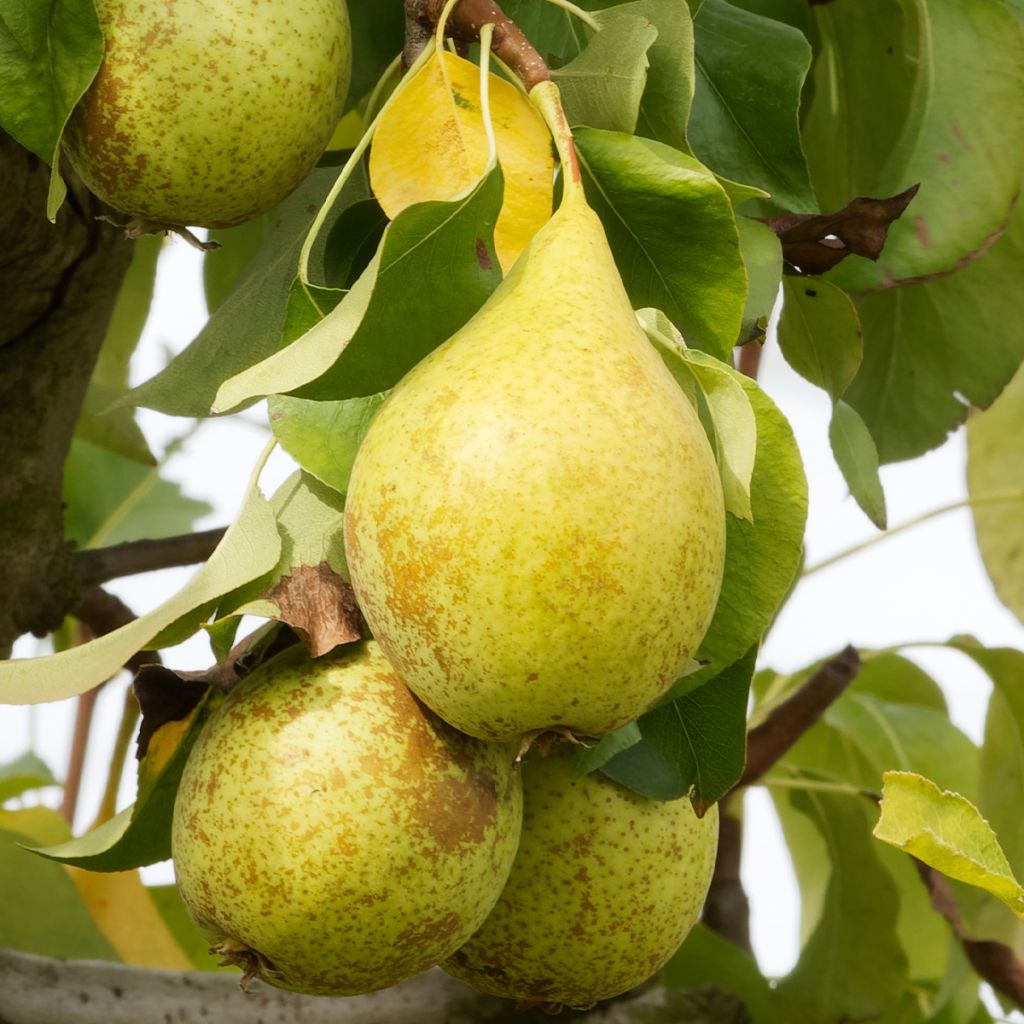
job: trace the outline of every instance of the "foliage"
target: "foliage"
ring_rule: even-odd
[[[734,367],[734,353],[777,343],[785,359],[832,404],[828,441],[853,497],[879,530],[888,525],[880,467],[934,450],[970,416],[968,482],[979,547],[1000,598],[1023,621],[1024,471],[1019,440],[1024,423],[1024,207],[1018,203],[1024,147],[1024,33],[1019,2],[945,0],[583,0],[578,9],[548,0],[508,0],[503,6],[551,68],[564,100],[588,200],[601,218],[627,294],[664,362],[700,415],[717,457],[728,509],[725,577],[713,622],[691,666],[651,711],[575,754],[577,772],[600,771],[649,799],[690,798],[735,817],[747,743],[815,679],[818,664],[790,677],[755,667],[759,648],[801,574],[808,485],[791,428],[768,393]],[[196,421],[267,400],[267,428],[301,470],[268,500],[254,480],[222,542],[197,575],[155,609],[106,635],[42,658],[0,664],[0,700],[19,705],[68,698],[100,686],[141,650],[171,646],[205,628],[223,664],[242,613],[288,625],[318,654],[353,636],[340,525],[350,470],[366,428],[391,387],[478,311],[557,203],[547,130],[506,67],[482,89],[476,61],[432,49],[400,80],[391,65],[402,44],[402,0],[353,5],[354,80],[334,148],[292,196],[253,223],[215,234],[224,246],[203,256],[210,317],[190,346],[129,392],[127,368],[149,311],[160,243],[139,240],[65,465],[66,537],[84,549],[184,532],[206,509],[166,475],[171,451],[151,453],[137,421],[140,407]],[[1006,982],[996,961],[1023,947],[1024,654],[954,637],[947,644],[993,680],[984,741],[978,747],[952,724],[939,686],[900,651],[864,651],[857,680],[805,727],[758,781],[770,788],[801,888],[803,949],[790,976],[766,980],[747,951],[700,924],[661,975],[669,989],[713,987],[738,999],[755,1022],[863,1020],[971,1024],[991,1019],[979,999],[979,981]],[[55,813],[20,805],[56,780],[31,754],[0,767],[0,945],[33,953],[214,969],[172,889],[144,889],[129,871],[166,857],[175,788],[190,747],[217,693],[152,722],[135,804],[78,838]],[[46,216],[60,207],[59,134],[100,63],[102,41],[88,0],[8,0],[0,5],[0,126],[55,171]],[[907,852],[955,881],[942,919]],[[885,242],[875,260],[856,254],[867,237]],[[768,318],[781,299],[776,335],[767,338]]]

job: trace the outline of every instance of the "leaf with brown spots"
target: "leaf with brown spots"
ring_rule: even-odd
[[[275,587],[267,593],[267,599],[277,606],[281,620],[297,632],[312,655],[316,657],[326,653],[339,645],[353,642],[361,638],[359,613],[352,587],[324,561],[315,566],[303,565],[295,567],[292,572],[282,577]]]
[[[919,189],[918,183],[897,195],[882,199],[855,197],[841,209],[831,214],[809,215],[788,215],[763,220],[776,233],[782,245],[784,260],[808,274],[821,274],[835,266],[852,253],[874,261],[881,255],[891,224],[901,216]]]

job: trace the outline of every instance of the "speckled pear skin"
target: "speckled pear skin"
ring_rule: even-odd
[[[574,778],[571,753],[562,751],[544,759],[530,757],[524,764],[524,819],[519,851],[503,894],[482,927],[443,966],[446,971],[483,992],[524,1002],[583,1008],[633,988],[655,973],[677,949],[699,916],[711,880],[717,847],[718,821],[717,804],[698,820],[688,798],[663,803],[637,796],[599,773]]]
[[[345,0],[130,0],[95,0],[107,45],[98,75],[69,120],[64,136],[65,153],[90,189],[106,202],[133,217],[176,225],[223,227],[243,222],[276,205],[302,181],[324,150],[338,121],[348,87],[351,67],[351,36]]]
[[[483,739],[506,739],[558,726],[596,737],[643,714],[681,674],[710,624],[722,580],[725,543],[723,496],[715,460],[700,420],[635,320],[600,224],[577,189],[568,196],[475,317],[406,375],[379,410],[356,456],[347,497],[345,527],[347,559],[362,612],[389,659],[416,694],[456,728]]]
[[[279,987],[312,994],[349,995],[390,986],[444,960],[478,927],[499,895],[515,854],[521,822],[521,787],[512,749],[459,735],[421,705],[401,682],[373,643],[314,660],[295,647],[274,658],[232,690],[204,728],[186,763],[174,810],[172,843],[177,882],[185,905],[215,949],[233,963]]]

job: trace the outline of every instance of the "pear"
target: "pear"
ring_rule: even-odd
[[[399,674],[421,699],[452,725],[478,738],[503,740],[554,727],[589,736],[604,734],[641,715],[682,673],[711,622],[723,575],[725,536],[723,497],[716,462],[699,418],[639,326],[616,268],[599,219],[587,204],[579,179],[567,175],[562,203],[475,317],[401,379],[370,425],[353,465],[345,511],[346,552],[354,589],[370,628]]]
[[[275,657],[234,688],[211,717],[189,755],[173,811],[172,846],[178,886],[187,909],[223,960],[282,988],[313,994],[348,995],[392,985],[446,959],[480,925],[499,895],[515,854],[521,822],[521,789],[512,749],[459,735],[423,707],[397,677],[374,643],[315,659],[294,647]]]
[[[104,201],[139,220],[163,225],[224,227],[250,219],[280,202],[309,173],[334,132],[347,91],[351,66],[351,36],[345,0],[173,0],[95,0],[106,45],[102,68],[69,120],[64,136],[65,154],[89,188]]]
[[[599,773],[574,777],[571,752],[563,750],[544,759],[530,758],[523,764],[524,818],[520,847],[508,881],[497,904],[478,932],[443,965],[445,970],[483,992],[533,1004],[584,1008],[633,988],[655,973],[680,945],[698,917],[711,880],[717,848],[718,818],[716,805],[698,820],[688,798],[659,803],[634,794]]]

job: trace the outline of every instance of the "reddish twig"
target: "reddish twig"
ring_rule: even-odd
[[[96,687],[79,696],[77,701],[73,733],[61,803],[59,812],[69,824],[73,824],[79,799],[85,761],[96,703],[100,687]]]
[[[765,720],[748,734],[747,762],[742,776],[734,789],[754,782],[776,763],[846,689],[855,677],[860,667],[860,657],[853,647],[847,646],[842,652],[822,665],[800,688],[769,714]]]
[[[202,562],[210,557],[225,533],[225,527],[195,533],[179,535],[160,539],[133,541],[107,547],[78,551],[75,555],[75,572],[81,586],[86,587],[126,576],[173,567],[184,566]]]
[[[742,820],[729,812],[729,802],[728,797],[720,803],[719,836],[715,867],[702,916],[703,923],[729,941],[748,952],[752,952],[749,921],[749,902],[741,881],[741,864],[743,829]]]
[[[754,380],[758,378],[759,369],[764,345],[759,341],[749,341],[738,348],[738,368],[741,373]]]

